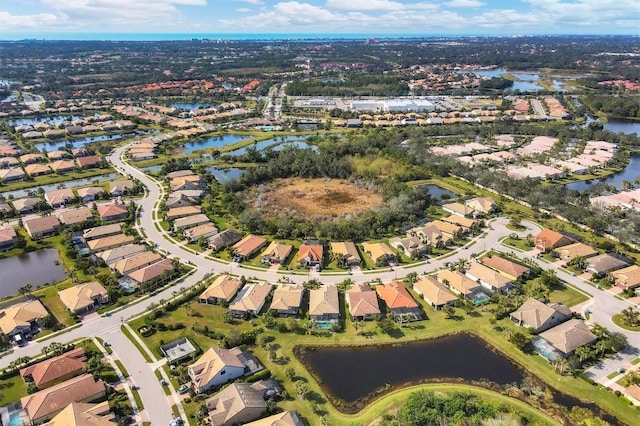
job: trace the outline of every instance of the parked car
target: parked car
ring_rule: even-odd
[[[184,394],[184,393],[188,392],[189,388],[190,388],[188,384],[184,384],[179,387],[178,391],[180,394]]]

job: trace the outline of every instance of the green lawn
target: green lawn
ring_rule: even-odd
[[[574,306],[588,300],[588,297],[583,293],[565,284],[562,289],[555,289],[551,292],[549,296],[549,300],[554,303],[560,303],[570,307]]]
[[[522,251],[530,251],[532,248],[529,244],[528,240],[523,238],[517,239],[510,238],[506,238],[503,242],[505,245],[513,247],[518,249]]]
[[[639,332],[640,330],[640,326],[636,326],[636,327],[626,325],[623,320],[623,316],[621,314],[617,314],[612,317],[612,321],[618,326],[626,330],[637,332]]]
[[[250,346],[250,350],[269,368],[275,378],[282,382],[289,395],[296,393],[292,383],[286,377],[285,370],[290,367],[294,369],[297,376],[307,379],[312,390],[322,395],[320,386],[293,354],[293,348],[297,345],[359,345],[393,343],[431,338],[458,332],[471,331],[478,334],[498,350],[509,356],[518,364],[525,365],[532,374],[566,393],[588,400],[596,401],[602,408],[631,424],[638,414],[626,402],[598,386],[585,386],[585,382],[577,378],[558,375],[542,356],[524,354],[504,338],[505,330],[518,330],[516,326],[506,318],[496,325],[502,329],[493,328],[489,321],[491,314],[483,312],[481,307],[473,316],[466,316],[462,310],[456,310],[460,320],[446,320],[443,312],[435,311],[420,301],[429,319],[417,322],[401,329],[401,337],[395,338],[381,333],[374,322],[366,323],[358,334],[350,321],[346,321],[345,330],[326,337],[297,333],[283,333],[273,330],[265,330],[263,334],[275,337],[277,362],[270,362],[267,349],[258,345]],[[199,327],[208,326],[210,330],[226,335],[233,330],[243,332],[263,325],[260,319],[249,321],[238,321],[234,324],[225,324],[222,319],[225,309],[219,306],[207,305],[191,302],[193,314],[187,315],[185,309],[180,308],[157,320],[167,325],[179,322],[185,324],[185,329],[159,332],[142,339],[158,356],[160,341],[168,342],[188,334],[203,350],[221,344],[217,340],[188,331],[195,324]],[[331,424],[366,424],[378,415],[366,408],[359,418],[339,413],[330,403],[321,403],[318,408],[327,412]],[[284,410],[296,409],[307,419],[314,419],[318,417],[307,402],[294,399],[278,403]],[[202,402],[193,401],[184,405],[187,413],[195,413]],[[137,319],[131,324],[135,331],[145,323],[143,319]],[[576,296],[571,293],[564,300],[575,300]],[[399,400],[391,400],[386,407],[394,406]],[[374,404],[387,401],[386,396]]]
[[[19,401],[23,397],[27,395],[26,385],[18,371],[7,378],[0,380],[0,406],[4,406]]]
[[[129,377],[129,374],[124,365],[120,360],[114,360],[114,362],[120,371],[124,378],[125,376],[125,378]]]

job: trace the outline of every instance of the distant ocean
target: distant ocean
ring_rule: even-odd
[[[0,41],[35,40],[73,40],[77,41],[84,40],[137,41],[163,41],[208,40],[330,40],[342,39],[353,40],[372,38],[391,39],[414,38],[437,38],[444,37],[451,38],[460,37],[465,35],[409,34],[389,34],[385,35],[359,34],[332,34],[306,33],[294,34],[290,33],[238,34],[224,34],[220,33],[208,34],[173,33],[40,33],[31,33],[27,34],[15,33],[0,33]]]

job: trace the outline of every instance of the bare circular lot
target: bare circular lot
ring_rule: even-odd
[[[270,183],[260,191],[260,195],[254,200],[254,205],[264,211],[271,216],[295,215],[307,218],[330,217],[340,217],[353,216],[380,207],[384,205],[383,199],[376,193],[363,185],[359,185],[348,181],[329,179],[311,179],[291,178],[289,179],[280,179]]]

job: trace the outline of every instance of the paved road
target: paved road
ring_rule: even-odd
[[[150,422],[154,425],[168,424],[172,417],[170,405],[163,402],[167,399],[150,365],[146,363],[131,342],[119,331],[120,317],[131,318],[144,312],[150,303],[171,298],[173,289],[168,289],[143,302],[128,307],[112,317],[95,317],[84,322],[81,327],[43,343],[33,342],[0,359],[0,369],[20,356],[33,356],[39,354],[45,344],[51,341],[67,342],[89,336],[98,336],[108,341],[131,375],[134,381],[140,388],[140,394]],[[140,180],[148,189],[147,195],[138,202],[141,207],[139,228],[146,234],[147,239],[155,243],[158,249],[166,253],[168,257],[176,257],[197,267],[197,271],[183,280],[180,287],[189,287],[201,280],[206,273],[230,272],[240,275],[246,270],[245,274],[273,282],[285,276],[272,270],[241,269],[238,265],[209,260],[200,255],[185,250],[175,243],[167,239],[160,227],[156,228],[153,216],[154,207],[164,195],[162,187],[144,173],[122,161],[121,155],[129,146],[125,145],[114,150],[110,158],[111,162],[121,173],[130,175]],[[323,274],[319,276],[324,283],[336,283],[348,278],[356,282],[364,282],[379,278],[386,282],[413,272],[420,274],[433,271],[441,267],[447,262],[455,262],[470,255],[495,248],[504,251],[513,251],[501,245],[499,240],[513,232],[506,228],[508,220],[503,218],[492,220],[485,236],[476,238],[474,241],[445,259],[433,260],[415,267],[396,267],[392,270],[371,274],[357,272],[352,275],[338,274]],[[610,322],[610,316],[629,306],[627,302],[616,298],[608,292],[597,290],[583,282],[581,278],[568,275],[556,265],[543,263],[542,267],[556,270],[559,277],[593,296],[590,307],[593,321],[600,323],[612,330],[621,331],[627,335],[634,351],[640,349],[640,333],[632,333],[621,330]],[[529,228],[519,234],[539,233],[540,227],[532,223],[525,223]],[[296,282],[302,282],[317,274],[309,275],[286,275]],[[527,257],[537,261],[534,253],[517,253],[522,257]]]

